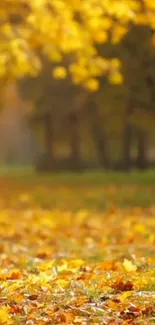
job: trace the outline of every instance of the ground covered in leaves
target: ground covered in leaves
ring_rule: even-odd
[[[73,324],[78,325],[96,324],[113,325],[134,325],[139,324],[148,325],[155,324],[155,208],[153,200],[144,206],[137,204],[136,197],[150,197],[155,195],[155,188],[150,186],[114,185],[99,186],[91,185],[52,185],[52,182],[28,180],[6,179],[0,179],[0,324],[27,325]]]

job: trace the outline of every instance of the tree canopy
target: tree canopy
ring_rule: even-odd
[[[64,79],[68,74],[75,83],[83,84],[91,90],[97,90],[99,86],[98,78],[104,74],[109,74],[110,81],[114,83],[122,83],[122,78],[119,70],[120,64],[116,57],[110,60],[100,55],[98,49],[101,44],[112,42],[113,43],[119,42],[128,30],[130,24],[139,24],[150,25],[153,32],[155,27],[155,0],[66,0],[1,0],[0,5],[0,19],[1,23],[0,30],[0,77],[8,79],[19,78],[28,75],[35,75],[41,68],[41,63],[44,57],[48,57],[53,63],[53,69],[51,73],[54,77]]]

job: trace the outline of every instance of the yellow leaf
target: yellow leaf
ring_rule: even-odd
[[[0,324],[2,325],[4,324],[9,325],[13,323],[13,322],[10,317],[8,310],[8,308],[4,306],[2,307],[0,307]]]
[[[79,83],[86,79],[88,76],[88,71],[82,63],[81,65],[79,61],[79,64],[71,64],[70,69],[71,74],[75,77],[76,77],[76,78]]]
[[[98,90],[99,88],[99,84],[98,80],[91,78],[93,79],[89,79],[86,84],[86,88],[92,92],[94,92]]]
[[[116,72],[112,74],[111,74],[108,79],[109,79],[110,83],[114,84],[119,85],[123,83],[123,76],[120,74],[122,73]]]
[[[108,18],[103,18],[101,22],[102,28],[106,29],[104,30],[109,30],[112,26],[112,20],[111,20]]]
[[[125,259],[124,260],[123,265],[126,271],[129,272],[135,272],[137,270],[137,266],[136,265],[132,263],[132,261]]]
[[[111,60],[111,68],[113,69],[117,69],[121,68],[121,63],[119,59],[115,58]]]
[[[80,267],[83,266],[84,262],[83,260],[79,259],[74,259],[76,260],[72,260],[70,263],[70,267],[72,268],[76,268],[75,269]]]
[[[56,67],[53,71],[53,74],[54,78],[59,79],[65,79],[67,75],[67,72],[65,68],[61,66]]]
[[[53,61],[58,63],[59,62],[60,63],[62,59],[62,57],[60,53],[55,51],[50,52],[52,53],[48,53],[49,56]]]
[[[74,323],[75,325],[77,322],[78,325],[83,323],[83,317],[77,316],[75,316]]]
[[[112,41],[114,44],[119,42],[125,35],[127,31],[127,30],[128,29],[123,26],[117,25],[119,26],[115,26],[115,28],[113,32],[112,39]]]
[[[121,296],[120,299],[122,302],[127,299],[132,295],[132,291],[128,291],[124,292]]]
[[[59,279],[55,282],[61,287],[64,288],[68,286],[69,285],[69,281],[64,279]]]
[[[103,43],[107,42],[108,38],[108,36],[106,32],[105,31],[101,31],[99,30],[94,36],[95,41],[98,43]]]
[[[117,310],[118,308],[117,302],[116,304],[114,301],[109,301],[109,308],[113,310]]]
[[[66,261],[65,260],[62,264],[57,266],[57,269],[59,273],[62,272],[66,271],[68,269],[68,265]]]
[[[145,225],[144,225],[141,223],[137,224],[136,224],[134,228],[135,232],[142,234],[146,232],[146,228]]]

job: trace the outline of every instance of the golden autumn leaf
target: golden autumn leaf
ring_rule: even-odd
[[[135,272],[137,270],[137,266],[134,264],[133,263],[133,262],[127,259],[124,259],[123,265],[126,271],[129,272]]]
[[[69,285],[69,281],[66,279],[58,279],[56,282],[56,284],[63,288],[67,287]]]
[[[103,44],[104,43],[108,41],[108,34],[104,31],[98,31],[98,32],[94,34],[94,38],[95,42]]]
[[[98,80],[91,78],[93,79],[89,79],[86,83],[86,88],[92,92],[96,92],[99,88],[99,84]]]
[[[60,315],[60,320],[62,323],[71,324],[73,323],[74,318],[74,314],[70,312],[65,312],[61,314]]]
[[[133,295],[132,291],[127,291],[123,293],[120,297],[120,299],[122,302],[131,297],[132,293]]]
[[[3,325],[3,324],[5,325],[9,325],[13,324],[13,322],[9,314],[9,311],[7,307],[3,306],[4,307],[0,307],[0,324]]]
[[[54,78],[59,79],[65,79],[67,75],[67,71],[66,70],[63,66],[58,66],[60,67],[55,67],[57,68],[53,69],[53,74]]]
[[[121,73],[119,72],[115,72],[111,74],[108,76],[108,78],[111,84],[118,85],[122,84],[123,82],[123,77]]]

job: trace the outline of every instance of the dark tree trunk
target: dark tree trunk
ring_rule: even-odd
[[[72,170],[79,170],[81,165],[81,147],[80,132],[80,128],[79,117],[77,112],[71,112],[69,115],[69,123],[70,141],[70,146],[71,150],[70,157],[70,166]]]
[[[49,113],[48,115],[47,113],[45,117],[44,115],[44,138],[46,151],[47,157],[49,161],[52,164],[54,161],[54,140],[53,127],[53,123],[51,114]]]
[[[127,171],[128,170],[131,168],[132,161],[131,157],[132,141],[132,128],[130,124],[128,123],[126,123],[124,130],[123,148],[123,161],[122,166],[123,164],[123,169]]]
[[[136,167],[140,169],[146,169],[148,166],[147,152],[148,150],[148,133],[143,130],[138,130],[137,133],[137,146],[138,152],[136,162]]]
[[[42,119],[44,124],[44,137],[45,151],[45,155],[41,156],[38,161],[36,165],[36,167],[37,171],[42,172],[48,172],[52,171],[55,165],[54,148],[54,141],[53,122],[52,117],[50,113],[46,113]]]
[[[104,127],[97,104],[96,105],[95,101],[90,101],[89,104],[88,109],[88,113],[90,117],[91,127],[92,132],[95,142],[98,153],[99,161],[102,167],[107,168],[111,167],[110,166],[110,163],[107,150],[107,141],[106,136],[104,131]]]
[[[133,111],[132,104],[131,100],[129,100],[128,106],[127,108],[125,120],[124,127],[123,141],[122,152],[122,169],[126,171],[129,171],[132,166],[132,159],[131,155],[132,145],[132,140],[133,132],[132,127],[130,123],[129,119]]]

